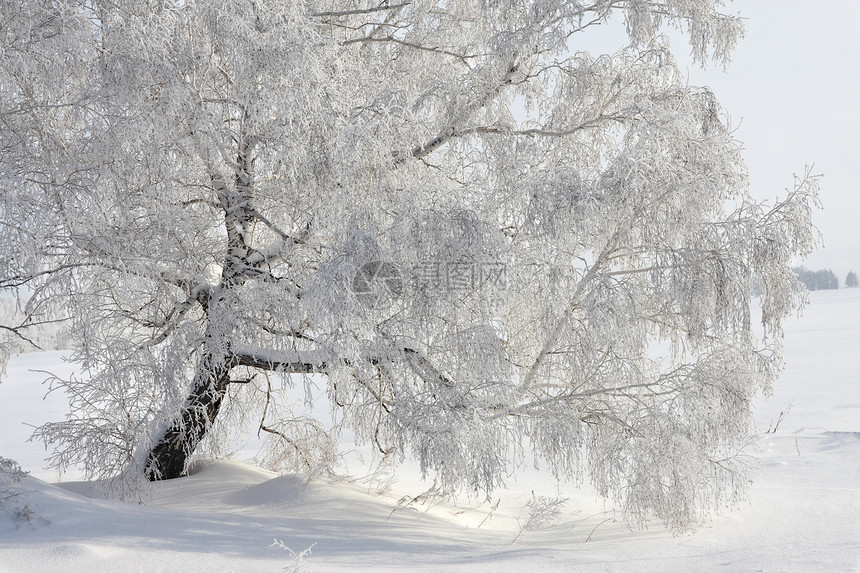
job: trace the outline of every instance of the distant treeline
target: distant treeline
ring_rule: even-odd
[[[840,285],[838,277],[829,269],[824,269],[813,271],[802,266],[792,268],[798,278],[810,291],[821,290],[838,289]],[[852,271],[846,276],[845,283],[845,287],[858,287],[858,276]]]

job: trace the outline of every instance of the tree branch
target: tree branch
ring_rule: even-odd
[[[461,54],[437,47],[430,47],[415,43],[402,40],[392,36],[380,37],[381,38],[366,36],[365,37],[357,38],[341,41],[340,45],[344,46],[357,43],[376,42],[389,42],[418,50],[447,55],[464,61],[467,59],[478,57],[475,55],[467,55]]]
[[[403,348],[403,353],[407,363],[413,371],[426,383],[440,383],[444,386],[449,387],[453,387],[454,383],[450,378],[441,372],[429,362],[426,357],[421,354],[414,348]]]
[[[605,121],[620,121],[625,117],[622,113],[610,115],[602,114],[577,126],[564,130],[556,130],[544,128],[534,128],[523,130],[515,130],[502,127],[488,126],[479,126],[463,129],[449,128],[424,144],[414,147],[408,155],[400,155],[395,162],[400,163],[409,157],[420,159],[431,153],[454,138],[475,134],[492,134],[512,136],[523,136],[532,137],[536,136],[561,138],[575,134],[583,130],[596,126]]]
[[[593,265],[589,268],[587,273],[579,282],[571,297],[571,301],[564,314],[549,337],[533,363],[520,387],[520,396],[524,395],[534,382],[539,370],[554,348],[564,329],[570,321],[574,311],[578,306],[580,298],[589,284],[600,270],[606,259],[616,250],[618,237],[617,233],[608,247],[603,251]]]
[[[273,351],[269,349],[247,345],[232,345],[230,352],[234,365],[258,368],[264,370],[295,374],[326,373],[328,368],[328,361],[321,353],[313,351]]]
[[[42,348],[30,339],[22,334],[19,329],[26,328],[32,326],[36,326],[35,324],[31,325],[20,325],[16,327],[12,327],[0,324],[0,329],[8,331],[12,333],[23,341],[31,345],[38,350],[42,350]]]

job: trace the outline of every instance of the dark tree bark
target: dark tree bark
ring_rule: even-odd
[[[145,474],[150,481],[171,479],[183,476],[187,473],[188,460],[217,416],[225,393],[230,381],[231,363],[223,356],[214,356],[208,351],[198,366],[192,390],[181,413],[151,450],[147,458]]]
[[[274,358],[270,355],[260,357],[250,353],[227,351],[220,354],[206,353],[198,366],[192,390],[187,398],[182,412],[148,453],[145,472],[148,479],[152,481],[171,479],[186,475],[189,458],[216,419],[230,381],[230,370],[237,365],[287,373],[325,373],[328,363],[319,360],[303,359],[302,355],[297,353]]]

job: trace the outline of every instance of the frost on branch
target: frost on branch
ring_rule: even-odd
[[[667,25],[686,31],[696,58],[724,63],[742,32],[739,17],[723,14],[718,0],[599,2],[470,1],[377,3],[226,0],[190,3],[29,1],[2,5],[0,97],[0,289],[25,291],[33,317],[69,316],[81,377],[51,382],[70,396],[68,419],[41,427],[36,435],[54,444],[56,465],[82,464],[91,476],[133,475],[163,480],[184,475],[193,452],[229,451],[232,438],[251,431],[270,437],[269,466],[318,474],[333,472],[338,432],[348,430],[388,458],[412,456],[443,489],[463,488],[487,495],[524,463],[537,463],[564,479],[591,481],[603,495],[619,500],[633,526],[657,517],[674,530],[687,530],[708,513],[743,494],[746,479],[738,456],[751,432],[750,399],[769,389],[781,366],[781,320],[803,301],[788,263],[814,246],[809,213],[818,188],[809,172],[773,207],[752,201],[739,147],[713,92],[687,85],[659,32]],[[611,56],[582,52],[581,32],[604,23],[616,11],[626,20],[630,43]],[[312,403],[320,388],[328,398],[339,426],[331,429],[306,416],[299,404]],[[762,317],[750,316],[750,297],[756,284],[762,291]],[[751,325],[762,319],[766,336],[758,340]]]

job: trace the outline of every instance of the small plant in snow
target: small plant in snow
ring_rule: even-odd
[[[299,553],[297,553],[287,546],[280,540],[274,538],[274,543],[270,546],[274,547],[278,547],[290,553],[291,559],[291,563],[282,570],[288,573],[309,573],[311,570],[305,559],[310,554],[312,549],[317,544],[315,543]]]
[[[772,420],[768,428],[765,432],[765,434],[775,434],[783,421],[785,417],[790,411],[793,405],[794,404],[789,404],[789,406],[780,412],[775,422]]]
[[[452,493],[437,485],[437,480],[434,480],[433,484],[425,491],[415,496],[407,495],[400,498],[389,516],[389,519],[396,511],[404,509],[411,509],[415,511],[419,511],[416,506],[426,504],[425,513],[442,501],[451,497]]]
[[[529,514],[527,519],[515,536],[512,543],[516,541],[525,531],[537,530],[552,527],[556,525],[561,515],[562,508],[567,502],[568,498],[557,497],[537,496],[532,491],[532,499],[526,504],[529,510]]]
[[[20,522],[26,521],[30,525],[35,515],[29,504],[23,500],[23,496],[26,492],[22,489],[21,484],[29,472],[23,471],[18,463],[11,459],[0,457],[0,510],[7,511],[11,514],[16,525],[16,529],[20,526]]]

